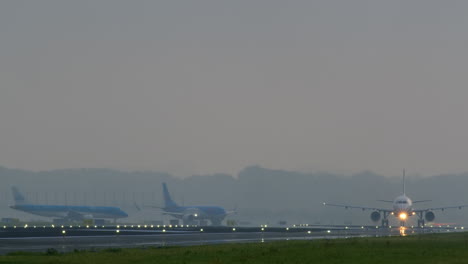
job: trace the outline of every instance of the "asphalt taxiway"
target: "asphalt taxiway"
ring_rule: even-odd
[[[36,252],[45,252],[48,248],[53,248],[61,252],[67,252],[75,250],[96,250],[108,248],[155,247],[196,245],[230,243],[257,243],[281,240],[302,240],[325,239],[356,237],[381,236],[403,235],[430,232],[437,232],[458,231],[454,229],[409,228],[404,230],[397,228],[353,227],[334,227],[330,226],[312,227],[269,228],[215,227],[168,228],[134,227],[113,226],[107,227],[79,227],[62,226],[58,227],[11,227],[0,229],[0,254],[19,251]]]

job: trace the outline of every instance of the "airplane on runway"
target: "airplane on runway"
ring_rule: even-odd
[[[157,207],[162,209],[164,214],[173,216],[174,217],[183,220],[184,224],[189,224],[196,220],[210,220],[213,226],[220,226],[225,217],[230,214],[237,213],[234,211],[227,211],[223,208],[218,206],[180,206],[172,200],[167,187],[166,183],[162,183],[164,203],[164,208]]]
[[[373,210],[370,216],[371,220],[375,222],[381,221],[382,226],[386,227],[390,225],[389,224],[388,216],[392,215],[400,220],[400,226],[404,226],[409,217],[414,216],[418,216],[418,227],[424,227],[425,221],[430,222],[434,221],[435,217],[434,211],[443,211],[446,209],[461,209],[468,206],[468,205],[462,205],[442,207],[429,208],[421,209],[413,209],[413,204],[418,203],[427,202],[431,200],[412,201],[406,194],[405,189],[405,170],[403,170],[403,194],[397,197],[393,201],[385,200],[378,200],[380,201],[394,204],[392,209],[368,207],[349,205],[326,203],[324,201],[323,205],[341,207],[347,209]]]
[[[55,217],[71,221],[81,221],[87,219],[114,219],[114,221],[119,218],[123,218],[128,217],[127,213],[116,207],[100,206],[85,206],[63,205],[39,205],[33,204],[26,200],[17,187],[11,187],[15,204],[9,208],[26,212],[31,214],[48,217]]]

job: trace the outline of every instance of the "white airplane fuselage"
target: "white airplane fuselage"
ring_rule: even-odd
[[[393,210],[392,214],[393,214],[401,220],[404,221],[408,216],[412,215],[412,201],[410,198],[403,194],[403,195],[397,197],[393,202]]]
[[[387,200],[379,200],[379,201],[392,203],[392,208],[381,208],[362,206],[343,204],[339,204],[323,203],[323,205],[341,207],[347,209],[351,209],[372,210],[370,217],[372,221],[377,222],[381,220],[382,226],[387,227],[389,226],[389,222],[388,218],[390,215],[400,220],[400,225],[403,227],[408,219],[413,216],[417,217],[417,223],[418,227],[424,227],[426,222],[433,222],[435,218],[434,211],[438,210],[443,211],[446,209],[460,209],[468,207],[468,204],[454,205],[450,206],[416,209],[413,208],[412,204],[431,201],[429,200],[419,200],[413,201],[406,195],[405,188],[405,170],[403,170],[403,176],[402,195],[396,197],[393,201]]]

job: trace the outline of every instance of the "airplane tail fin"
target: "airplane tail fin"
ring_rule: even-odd
[[[405,188],[405,169],[403,169],[403,195],[406,195]]]
[[[15,204],[15,205],[19,205],[24,204],[26,203],[26,199],[16,186],[12,186],[11,188]]]
[[[169,208],[178,207],[178,206],[172,199],[167,188],[167,187],[166,183],[162,183],[163,191],[164,202],[164,206],[165,208]]]

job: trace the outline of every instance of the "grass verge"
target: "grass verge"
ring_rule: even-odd
[[[359,238],[324,240],[294,241],[286,241],[256,244],[232,244],[180,247],[149,248],[141,249],[108,249],[97,252],[79,251],[62,254],[50,249],[46,252],[40,253],[14,252],[4,256],[0,256],[0,263],[111,263],[115,264],[124,263],[262,263],[276,264],[274,263],[375,263],[382,264],[389,263],[396,264],[409,263],[413,264],[424,263],[468,263],[468,233],[452,233],[448,234],[431,234],[402,237]]]

